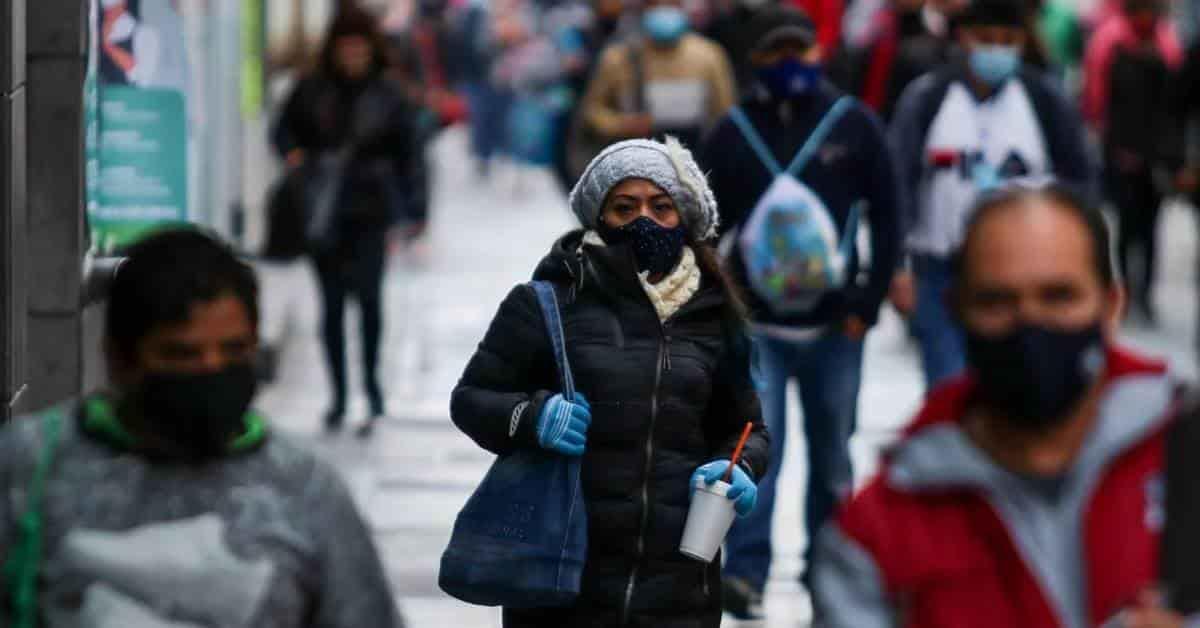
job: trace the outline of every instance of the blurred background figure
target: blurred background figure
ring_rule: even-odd
[[[901,99],[891,125],[892,143],[906,193],[908,246],[915,283],[912,294],[901,300],[916,303],[911,325],[919,342],[927,386],[931,389],[964,370],[966,354],[961,333],[946,304],[945,295],[954,280],[950,259],[961,244],[964,226],[979,195],[1012,180],[1052,176],[1088,195],[1093,185],[1094,173],[1079,113],[1046,76],[1023,65],[1023,51],[1028,39],[1026,7],[1020,0],[974,0],[958,20],[958,37],[964,56],[911,84]],[[914,285],[907,277],[899,283]]]
[[[857,48],[847,45],[835,62],[834,79],[839,85],[857,95],[886,120],[890,119],[903,90],[915,79],[945,64],[950,58],[953,42],[950,31],[951,11],[958,9],[950,3],[937,3],[924,0],[894,0],[872,17],[868,44]]]
[[[727,541],[727,558],[723,580],[725,609],[735,617],[748,620],[763,618],[763,596],[773,560],[772,527],[777,490],[803,494],[806,535],[811,540],[854,486],[849,443],[856,426],[865,337],[875,324],[895,268],[901,241],[900,195],[884,129],[878,117],[824,80],[819,31],[803,11],[789,6],[769,6],[759,10],[748,28],[757,44],[745,54],[755,71],[754,94],[720,122],[701,148],[701,162],[712,182],[731,249],[726,262],[736,280],[746,288],[763,377],[763,412],[770,434],[773,465],[761,479],[759,508],[734,527]],[[813,213],[809,223],[827,219],[834,233],[833,246],[857,237],[859,213],[865,204],[869,224],[870,268],[867,272],[855,246],[845,261],[845,282],[815,295],[810,308],[789,311],[751,284],[748,255],[760,255],[756,242],[767,238],[785,240],[771,263],[786,268],[782,281],[799,285],[811,279],[796,268],[827,267],[830,260],[808,257],[790,229],[765,222],[791,208],[808,207]],[[808,476],[807,486],[777,485],[787,445],[788,383],[798,383]],[[772,225],[758,238],[746,235],[755,222]],[[805,552],[804,588],[808,589],[812,544]],[[783,173],[776,170],[803,157],[808,161]]]
[[[1033,16],[1037,34],[1043,44],[1051,71],[1061,79],[1064,89],[1072,96],[1077,95],[1080,89],[1080,70],[1084,56],[1085,36],[1084,26],[1074,5],[1064,0],[1033,0]]]
[[[1164,16],[1164,5],[1158,0],[1124,0],[1123,11],[1110,17],[1094,35],[1087,49],[1082,108],[1103,146],[1106,195],[1118,212],[1119,230],[1117,246],[1121,271],[1131,298],[1132,310],[1146,323],[1153,324],[1158,320],[1153,301],[1153,288],[1158,261],[1157,228],[1160,209],[1171,179],[1182,163],[1182,136],[1170,119],[1170,87],[1175,73],[1183,62],[1183,53],[1172,22]]]
[[[379,352],[383,329],[382,285],[390,238],[401,238],[398,228],[403,223],[423,225],[424,216],[407,214],[416,206],[408,191],[421,188],[423,154],[418,129],[418,114],[394,83],[384,76],[388,53],[373,16],[351,5],[340,12],[331,24],[315,71],[298,83],[285,105],[274,132],[274,144],[289,166],[299,212],[306,217],[305,229],[320,285],[322,304],[322,333],[333,396],[324,420],[329,430],[340,430],[348,401],[344,311],[347,297],[353,296],[360,306],[364,384],[369,404],[369,417],[360,434],[367,435],[375,421],[385,413],[385,393],[378,379]]]
[[[1183,167],[1174,174],[1174,183],[1177,190],[1182,193],[1192,206],[1193,212],[1200,208],[1200,147],[1195,129],[1200,113],[1200,43],[1195,43],[1187,51],[1184,63],[1172,84],[1170,110],[1176,133],[1183,142],[1182,156],[1184,160]],[[1200,332],[1200,315],[1195,319],[1196,329]],[[1200,354],[1200,342],[1197,342],[1197,350]]]
[[[519,164],[550,168],[564,197],[574,183],[575,175],[570,165],[569,137],[573,116],[589,74],[596,21],[592,6],[579,0],[524,0],[498,3],[507,9],[495,26],[497,38],[502,43],[491,80],[513,95],[504,128],[509,152]]]
[[[753,34],[749,28],[750,22],[759,10],[775,4],[777,0],[712,0],[712,16],[704,31],[705,36],[721,46],[732,64],[740,99],[753,93],[756,87],[755,71],[748,59],[749,52],[754,47]]]
[[[456,44],[460,61],[457,78],[466,99],[469,116],[471,153],[476,162],[477,172],[482,179],[490,175],[493,159],[505,151],[505,137],[503,131],[511,96],[491,79],[498,45],[493,27],[496,3],[479,0],[471,0],[462,10],[457,23]]]
[[[724,51],[712,41],[692,31],[688,16],[679,0],[648,0],[642,9],[640,37],[612,46],[604,52],[584,98],[582,112],[596,140],[597,149],[617,140],[672,134],[689,147],[695,147],[703,135],[734,103],[735,87],[731,65]]]

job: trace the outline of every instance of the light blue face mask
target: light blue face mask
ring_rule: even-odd
[[[648,10],[643,14],[642,25],[647,35],[656,43],[663,45],[675,45],[690,29],[689,19],[687,15],[680,7],[664,6]]]
[[[991,45],[977,45],[970,51],[968,61],[972,72],[980,79],[994,87],[1001,85],[1018,71],[1021,65],[1019,50],[1017,46]]]

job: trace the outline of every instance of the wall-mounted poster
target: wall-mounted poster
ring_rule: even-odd
[[[188,220],[188,132],[187,103],[188,69],[182,23],[175,0],[98,0],[93,33],[95,102],[88,128],[94,127],[94,164],[88,164],[89,188],[88,218],[94,247],[102,254],[121,248],[154,226]]]

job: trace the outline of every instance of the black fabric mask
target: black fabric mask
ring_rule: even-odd
[[[647,272],[651,275],[664,275],[670,273],[680,261],[686,237],[686,229],[682,224],[673,229],[664,227],[646,216],[642,216],[621,227],[613,229],[601,223],[598,231],[603,240],[611,246],[630,244],[633,248],[639,272]]]
[[[1079,329],[1061,330],[1030,324],[1023,324],[1003,336],[985,336],[967,330],[966,337],[968,363],[976,373],[982,402],[1011,420],[1020,422],[1031,428],[1050,427],[1068,418],[1069,413],[1104,370],[1106,356],[1101,324],[1097,322]]]
[[[257,379],[252,364],[246,363],[231,366],[219,372],[199,374],[171,373],[156,373],[147,375],[136,393],[141,412],[148,426],[195,459],[202,460],[217,458],[228,452],[230,445],[243,431],[245,415],[256,393]]]

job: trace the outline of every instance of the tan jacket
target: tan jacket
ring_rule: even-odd
[[[673,49],[664,49],[641,41],[614,45],[604,52],[582,103],[585,119],[600,136],[623,140],[622,121],[624,116],[637,111],[635,78],[630,45],[640,45],[648,110],[655,119],[655,129],[689,125],[680,123],[679,116],[685,118],[698,117],[699,126],[707,128],[716,123],[735,103],[735,87],[732,69],[725,53],[717,44],[697,34],[687,34]]]

